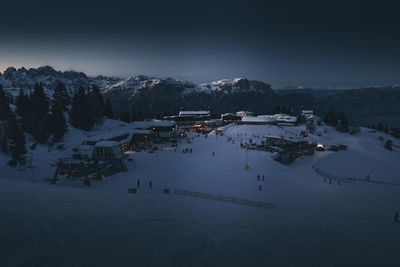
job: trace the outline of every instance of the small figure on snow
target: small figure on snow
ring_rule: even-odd
[[[258,188],[260,192],[262,189],[261,183]]]
[[[260,180],[260,175],[257,175],[257,180]]]
[[[265,176],[263,174],[262,179],[264,182],[265,180]]]
[[[90,186],[91,184],[90,180],[87,175],[84,180],[84,185],[86,186]]]
[[[400,213],[396,212],[394,214],[394,223],[399,223],[399,214]]]
[[[216,153],[212,152],[212,156],[216,155],[214,154]]]
[[[192,147],[190,150],[190,153],[192,153]]]
[[[140,179],[138,179],[137,182],[137,186],[140,187]]]
[[[149,186],[150,190],[152,187],[152,183],[153,182],[149,181]]]

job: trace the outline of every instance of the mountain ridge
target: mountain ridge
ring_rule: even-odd
[[[95,85],[111,103],[116,115],[126,112],[133,114],[140,111],[148,117],[159,117],[176,114],[180,109],[208,109],[214,114],[218,114],[240,110],[251,110],[259,114],[267,114],[272,112],[276,106],[292,107],[294,112],[298,112],[304,109],[312,109],[322,116],[330,109],[345,112],[352,123],[363,126],[368,126],[380,122],[400,126],[400,105],[396,105],[400,100],[400,86],[375,87],[355,89],[332,90],[324,92],[314,89],[307,89],[283,91],[273,90],[270,85],[264,82],[242,78],[223,79],[207,83],[195,83],[188,81],[171,78],[159,78],[141,75],[123,78],[114,76],[106,76],[100,75],[91,77],[82,72],[70,71],[58,71],[49,66],[27,69],[8,67],[0,77],[0,83],[6,91],[15,97],[21,88],[26,92],[32,90],[35,83],[42,83],[46,94],[50,96],[58,82],[63,82],[66,86],[69,93],[73,94],[81,86],[88,88]]]

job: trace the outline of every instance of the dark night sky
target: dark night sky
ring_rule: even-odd
[[[274,83],[313,86],[354,86],[400,84],[400,5],[393,1],[287,1],[283,0],[267,1],[150,1],[125,1],[117,0],[104,2],[96,1],[38,1],[18,0],[0,4],[0,72],[9,66],[35,67],[47,64],[61,70],[73,69],[85,72],[90,75],[100,74],[125,76],[141,74],[164,77],[169,76],[199,82],[242,76]]]

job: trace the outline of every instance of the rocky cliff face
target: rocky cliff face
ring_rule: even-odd
[[[27,92],[33,88],[35,83],[42,83],[47,94],[52,95],[52,92],[55,87],[60,81],[64,83],[71,94],[81,86],[88,87],[91,81],[84,73],[80,72],[70,71],[62,72],[54,70],[51,66],[46,66],[42,67],[28,69],[24,68],[16,69],[12,67],[7,68],[0,79],[0,82],[7,91],[14,95],[18,94],[20,88]]]

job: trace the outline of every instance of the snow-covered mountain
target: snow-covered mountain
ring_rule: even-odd
[[[170,113],[177,107],[187,106],[188,108],[201,107],[205,108],[213,105],[212,103],[236,94],[261,94],[265,96],[273,96],[274,94],[269,85],[263,82],[255,81],[250,81],[245,78],[226,79],[209,83],[197,84],[187,81],[178,80],[173,78],[161,78],[149,77],[141,75],[127,78],[103,76],[90,77],[81,72],[69,71],[62,72],[55,70],[49,66],[28,69],[24,68],[18,69],[11,67],[4,71],[4,74],[0,74],[0,82],[6,91],[16,96],[21,88],[25,91],[33,90],[35,83],[42,83],[46,93],[51,96],[54,89],[59,82],[65,83],[70,95],[82,86],[86,88],[93,85],[98,86],[105,97],[110,99],[115,111],[118,113],[125,111],[144,110],[147,114],[150,107],[152,115],[159,115],[166,110]],[[219,111],[217,107],[222,105],[214,105]]]
[[[5,70],[3,74],[0,74],[0,84],[2,84],[4,89],[13,95],[17,95],[21,87],[25,92],[33,89],[35,83],[42,83],[47,94],[51,95],[55,87],[59,82],[63,82],[71,94],[81,86],[87,87],[91,83],[91,79],[81,72],[71,71],[60,72],[55,70],[49,66],[43,66],[45,67],[33,68],[27,69],[23,67],[18,69],[10,67]]]
[[[54,70],[51,66],[43,66],[43,67],[27,69],[23,67],[18,69],[11,67],[7,68],[2,75],[0,72],[0,84],[8,91],[14,95],[21,88],[27,91],[33,89],[35,83],[42,83],[45,89],[46,93],[50,94],[59,81],[64,83],[71,94],[81,86],[87,87],[94,85],[98,86],[104,94],[119,92],[129,93],[132,96],[142,89],[150,89],[161,84],[171,86],[175,86],[183,88],[182,94],[203,93],[209,93],[222,92],[226,94],[248,91],[260,92],[266,89],[270,89],[270,86],[262,82],[254,81],[250,81],[244,78],[225,79],[208,83],[197,84],[187,81],[183,81],[172,78],[158,78],[141,75],[133,77],[125,78],[110,76],[104,76],[88,77],[84,72],[68,71],[63,72]]]

